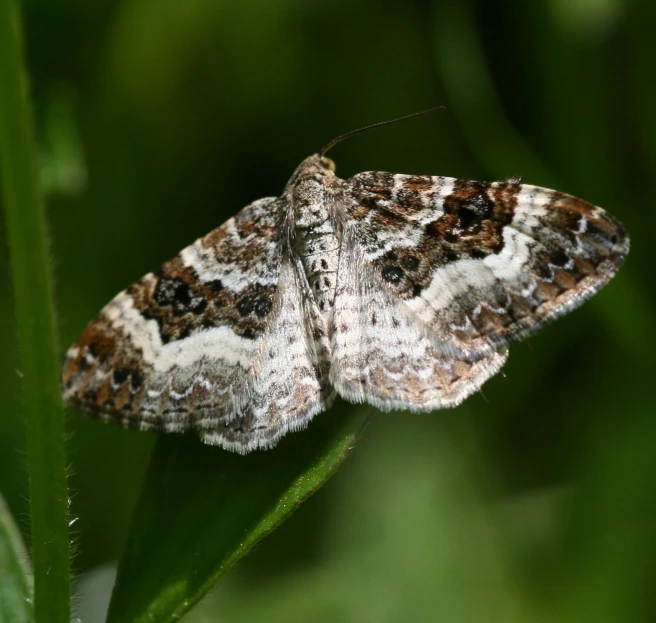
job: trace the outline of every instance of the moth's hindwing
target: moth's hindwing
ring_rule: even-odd
[[[438,335],[413,314],[401,299],[382,285],[379,278],[364,259],[358,242],[348,234],[343,237],[334,314],[334,325],[332,351],[331,381],[340,395],[353,402],[366,402],[384,410],[401,409],[424,411],[455,406],[477,390],[491,376],[500,370],[507,357],[505,349],[487,354],[473,361],[443,353]]]

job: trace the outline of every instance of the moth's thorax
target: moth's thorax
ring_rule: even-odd
[[[335,295],[337,267],[340,247],[340,239],[334,223],[334,206],[339,190],[340,180],[334,174],[334,166],[331,160],[315,155],[305,160],[297,169],[287,186],[285,192],[293,212],[293,247],[301,259],[314,298],[321,312],[326,316],[333,306]]]
[[[293,211],[294,227],[298,230],[307,230],[319,226],[328,218],[330,209],[331,199],[340,180],[334,175],[334,166],[330,160],[314,155],[303,161],[293,174],[285,189],[284,194],[288,199]]]

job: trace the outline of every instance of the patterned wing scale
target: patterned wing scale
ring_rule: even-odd
[[[316,346],[307,333],[298,329],[308,324],[294,267],[281,264],[281,224],[283,216],[279,200],[268,198],[253,203],[223,225],[114,298],[89,325],[78,342],[69,349],[63,371],[64,398],[73,406],[88,411],[104,420],[143,430],[183,431],[196,428],[207,442],[243,452],[259,447],[270,447],[287,430],[303,427],[310,417],[326,407],[325,381],[310,352]],[[271,357],[285,358],[284,372],[271,379]],[[291,339],[299,343],[290,347]]]
[[[343,240],[335,302],[332,364],[330,374],[331,381],[340,395],[353,402],[367,402],[382,410],[401,409],[424,411],[455,406],[480,388],[484,381],[499,371],[507,356],[505,350],[494,352],[473,362],[447,356],[441,351],[437,335],[411,314],[401,301],[379,284],[379,279],[367,263],[356,240],[346,236]]]
[[[482,183],[443,177],[424,177],[372,172],[359,174],[347,181],[350,197],[343,219],[345,231],[359,242],[365,260],[388,290],[403,300],[407,309],[437,334],[443,354],[475,360],[540,329],[546,322],[581,304],[612,277],[628,254],[628,238],[620,223],[605,211],[575,197],[547,189],[521,184],[516,180]]]

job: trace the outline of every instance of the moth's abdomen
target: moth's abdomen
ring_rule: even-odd
[[[339,258],[340,242],[339,238],[331,223],[330,219],[326,219],[322,224],[315,228],[303,229],[298,228],[296,232],[295,247],[301,259],[315,302],[322,313],[326,313],[333,307],[335,298],[337,270]]]

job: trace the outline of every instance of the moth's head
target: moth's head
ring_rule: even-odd
[[[323,176],[333,174],[335,173],[336,167],[333,160],[320,154],[314,154],[301,162],[295,171],[290,180],[289,184],[304,178],[315,176]]]
[[[300,202],[303,203],[312,197],[312,200],[321,200],[320,196],[326,191],[329,186],[332,186],[337,179],[335,175],[335,164],[331,159],[319,154],[314,154],[303,161],[297,168],[287,184],[285,189],[284,194],[288,196],[296,203]]]
[[[336,166],[333,160],[325,156],[319,156],[321,164],[332,172],[335,173],[336,169]]]

